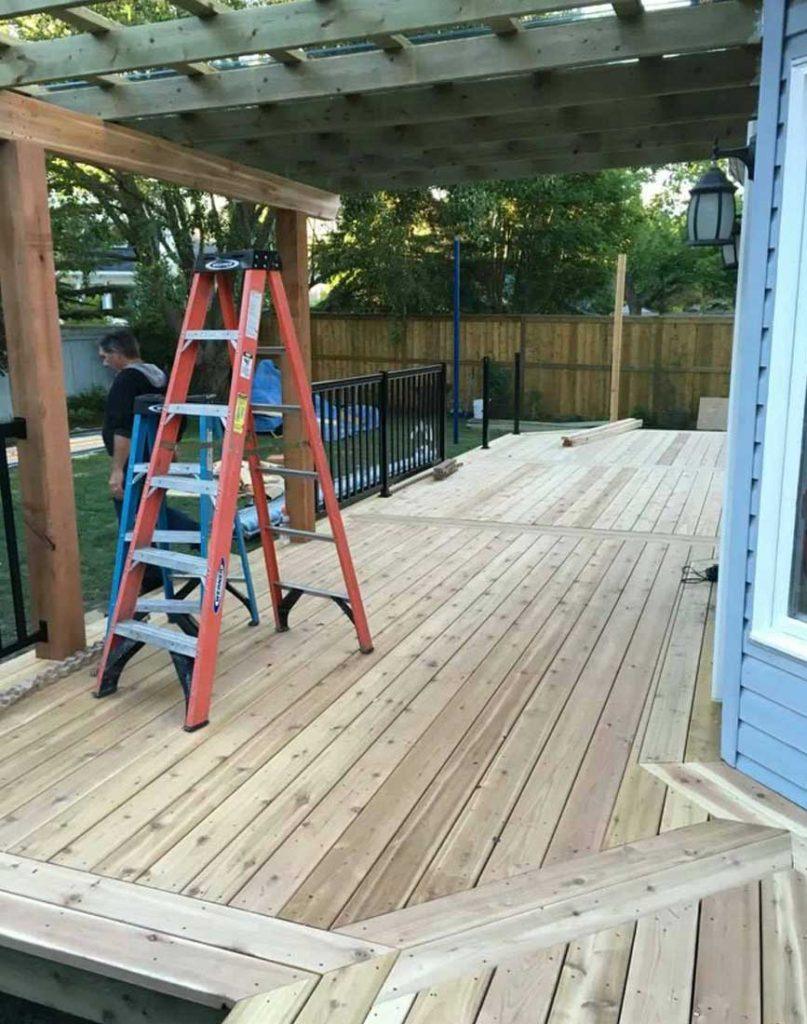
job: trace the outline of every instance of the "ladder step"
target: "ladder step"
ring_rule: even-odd
[[[278,581],[278,585],[283,589],[290,590],[297,590],[310,595],[333,599],[338,599],[344,601],[349,602],[349,595],[342,593],[329,591],[304,584],[291,582]]]
[[[171,544],[200,545],[201,541],[201,531],[161,530],[155,530],[152,538],[152,542],[158,544],[164,543]],[[133,536],[133,531],[130,531],[125,534],[125,541],[130,542]]]
[[[135,549],[132,553],[133,561],[170,569],[193,578],[205,579],[208,567],[206,559],[198,556],[151,547]]]
[[[262,473],[270,475],[277,475],[283,477],[312,478],[317,478],[318,474],[316,470],[299,469],[288,468],[280,465],[276,466],[272,465],[271,468],[267,466],[261,466]]]
[[[312,531],[282,526],[274,526],[270,529],[275,533],[295,537],[307,537],[311,539],[335,543],[334,537],[329,534],[320,533],[316,531]]]
[[[204,417],[221,418],[227,417],[229,409],[227,405],[195,403],[169,403],[164,407],[168,412],[174,414]]]
[[[253,403],[251,406],[253,413],[260,415],[270,415],[274,413],[300,411],[300,405],[296,404],[259,404]]]
[[[197,639],[184,633],[170,628],[152,625],[135,620],[126,620],[116,624],[113,631],[117,635],[166,649],[170,651],[195,658],[197,650]]]
[[[199,463],[172,463],[168,471],[170,475],[200,475],[202,468]],[[149,463],[135,463],[132,470],[135,474],[148,472]]]
[[[167,475],[165,476],[153,476],[150,481],[151,487],[198,495],[216,496],[218,492],[218,482],[214,480],[203,480],[193,477]]]
[[[237,342],[239,335],[238,330],[194,330],[185,332],[184,336],[185,340],[206,341],[222,341]]]
[[[285,350],[284,346],[259,346],[256,351],[258,357],[281,355],[285,355],[286,350]]]
[[[191,600],[156,598],[140,598],[136,604],[136,612],[179,614],[188,614],[192,615],[199,614],[201,610],[201,599]]]

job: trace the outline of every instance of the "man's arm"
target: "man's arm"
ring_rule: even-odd
[[[114,499],[123,500],[125,466],[129,456],[131,441],[130,437],[115,433],[113,442],[112,466],[109,481],[110,491]]]

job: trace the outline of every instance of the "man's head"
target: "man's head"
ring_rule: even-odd
[[[123,369],[132,362],[140,359],[140,351],[137,339],[133,332],[127,328],[122,328],[106,334],[99,343],[99,355],[104,365],[116,371]]]

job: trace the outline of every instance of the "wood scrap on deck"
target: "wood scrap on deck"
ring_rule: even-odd
[[[632,418],[628,418],[570,434],[561,436],[561,440],[563,447],[572,447],[607,439],[619,434],[642,428],[643,420]]]

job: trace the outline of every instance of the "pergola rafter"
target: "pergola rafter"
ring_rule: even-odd
[[[544,24],[525,30],[509,41],[494,35],[450,39],[408,47],[395,54],[374,51],[319,58],[292,70],[280,64],[261,65],[222,72],[201,82],[173,77],[124,82],[113,91],[92,87],[69,88],[51,93],[51,100],[70,109],[107,119],[122,120],[147,116],[157,111],[188,112],[255,105],[270,97],[275,102],[290,102],[347,93],[370,94],[408,86],[470,81],[491,77],[549,71],[647,57],[703,51],[705,40],[725,48],[752,44],[757,38],[756,14],[747,4],[726,0],[701,6],[663,9],[646,18],[622,21],[614,16]]]
[[[312,47],[330,46],[365,40],[386,51],[406,47],[405,33],[421,33],[445,29],[460,22],[485,24],[492,20],[498,34],[503,21],[512,22],[514,18],[577,9],[580,0],[498,0],[496,19],[485,18],[491,7],[487,0],[409,0],[404,5],[393,0],[355,0],[331,18],[323,18],[323,0],[296,0],[290,13],[286,4],[269,7],[252,7],[236,11],[206,0],[183,0],[182,7],[199,16],[130,27],[118,25],[100,38],[94,33],[47,41],[18,43],[0,66],[0,86],[7,87],[89,77],[93,75],[161,67],[172,64],[177,58],[193,61],[240,57],[263,53],[286,54]],[[43,3],[12,3],[12,17],[14,8],[40,8]],[[70,5],[58,3],[51,12],[61,18]],[[606,5],[610,0],[592,0],[590,6]]]

